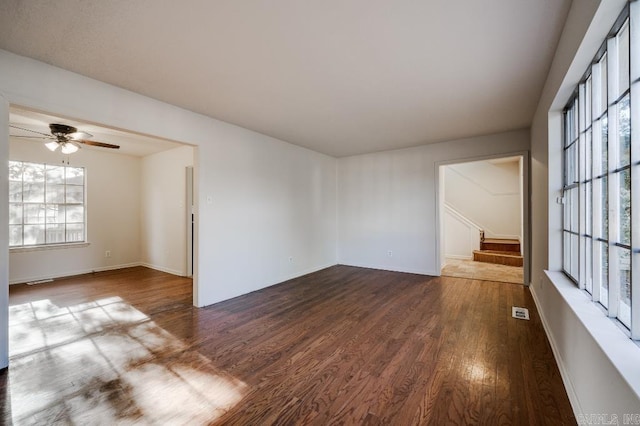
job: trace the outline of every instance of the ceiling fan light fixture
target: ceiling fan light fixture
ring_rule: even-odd
[[[51,152],[56,151],[59,145],[58,142],[54,141],[52,141],[45,143],[45,145]]]
[[[72,140],[79,140],[92,138],[94,136],[89,133],[81,131],[77,131],[67,135],[68,138]]]
[[[72,154],[78,151],[78,147],[76,145],[67,142],[63,144],[61,150],[63,154]]]

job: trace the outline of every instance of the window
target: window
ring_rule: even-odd
[[[85,242],[85,168],[62,166],[57,166],[27,162],[9,161],[9,226],[10,230],[9,241],[10,248],[81,242]]]
[[[633,303],[634,294],[640,293],[640,171],[640,149],[635,147],[640,143],[633,129],[640,126],[640,106],[633,102],[640,97],[640,66],[637,70],[632,57],[640,54],[640,34],[636,28],[638,41],[634,37],[633,24],[640,25],[640,5],[634,2],[627,5],[583,77],[564,110],[563,123],[564,127],[563,136],[564,173],[563,190],[564,209],[563,222],[563,268],[566,274],[613,318],[626,328],[634,339],[640,338],[640,301]],[[638,266],[637,271],[632,267],[635,262]]]

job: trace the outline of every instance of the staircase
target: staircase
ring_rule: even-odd
[[[523,266],[523,258],[521,255],[521,249],[519,240],[507,239],[484,239],[484,232],[481,232],[480,250],[473,250],[473,260],[481,262],[521,267]]]

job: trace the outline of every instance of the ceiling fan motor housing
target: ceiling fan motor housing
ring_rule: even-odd
[[[49,125],[52,134],[56,136],[64,136],[73,133],[77,132],[77,129],[75,127],[63,124],[57,124],[53,123]]]

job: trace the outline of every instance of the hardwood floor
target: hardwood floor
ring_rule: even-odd
[[[10,287],[10,368],[0,376],[3,417],[6,424],[212,424],[239,425],[290,424],[382,424],[399,425],[422,424],[553,425],[576,423],[529,290],[521,286],[451,278],[438,278],[342,266],[337,266],[202,309],[191,307],[191,281],[144,268],[136,268],[81,276],[35,286],[18,285]],[[511,319],[511,305],[530,308],[531,321]]]

